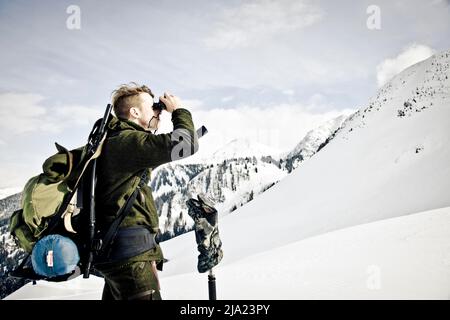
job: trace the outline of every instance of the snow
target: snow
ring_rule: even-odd
[[[215,269],[218,299],[450,299],[450,207],[439,209],[361,225],[340,230],[284,245],[234,261],[233,257],[236,252],[231,250],[230,244],[242,243],[242,239],[231,235],[223,239],[226,259]],[[175,258],[165,265],[170,270],[160,273],[163,299],[203,300],[208,298],[207,285],[207,275],[196,273],[196,246],[193,232],[170,241],[170,246],[178,249],[183,248],[180,252],[170,251]],[[103,279],[92,276],[88,281],[80,277],[65,283],[52,283],[41,281],[36,285],[28,284],[6,298],[9,299],[100,299],[103,285]],[[224,235],[231,231],[221,226]]]
[[[216,162],[220,162],[226,159],[230,159],[242,157],[250,157],[254,156],[258,158],[264,156],[271,156],[275,159],[279,159],[280,150],[275,149],[254,141],[249,140],[251,139],[241,138],[243,139],[234,139],[227,144],[223,147],[213,153],[211,161]]]
[[[435,299],[450,299],[450,177],[450,79],[444,77],[449,73],[450,51],[436,55],[405,70],[385,85],[367,106],[347,119],[331,141],[320,151],[273,187],[220,221],[220,231],[225,253],[224,260],[217,269],[219,299],[298,299],[302,298]],[[162,243],[163,250],[169,261],[161,275],[163,297],[167,299],[207,299],[207,276],[196,274],[196,246],[193,232]],[[46,289],[42,289],[39,295],[31,295],[29,285],[8,297],[12,299],[48,297]],[[405,101],[415,101],[412,108],[405,108]],[[405,115],[400,117],[398,110],[403,110]],[[32,290],[38,291],[41,284]]]
[[[341,115],[324,123],[316,128],[308,132],[302,140],[296,145],[294,149],[285,155],[281,155],[285,158],[288,158],[296,155],[301,154],[304,159],[310,158],[314,154],[315,154],[320,145],[332,134],[340,127],[346,118],[346,115]]]
[[[262,161],[258,161],[254,164],[251,162],[235,160],[229,162],[224,173],[216,166],[206,170],[194,178],[190,183],[189,189],[190,193],[194,195],[205,192],[206,179],[210,176],[210,185],[216,185],[221,189],[220,192],[224,199],[223,202],[216,201],[216,209],[223,215],[228,214],[233,207],[237,207],[246,202],[252,191],[256,198],[264,188],[282,179],[287,173],[281,169],[276,165],[272,163],[266,163]],[[209,191],[208,195],[218,198],[214,191]],[[234,189],[232,186],[232,178],[234,178]],[[220,183],[219,179],[221,179],[225,182]]]
[[[80,276],[72,280],[64,282],[54,282],[38,281],[36,285],[29,283],[5,298],[4,300],[81,300],[96,300],[101,299],[104,279],[91,275],[89,279],[84,279]]]
[[[21,192],[23,189],[23,187],[10,187],[8,188],[4,188],[0,189],[0,200],[8,197],[17,193]]]
[[[265,156],[269,156],[278,161],[283,151],[252,140],[248,138],[240,138],[238,139],[234,139],[222,146],[221,146],[211,154],[197,153],[192,156],[173,162],[177,164],[215,164],[226,160],[238,158],[252,157],[254,156],[258,158]],[[201,143],[200,148],[201,150]]]
[[[441,209],[362,225],[333,232],[288,244],[234,261],[232,256],[235,252],[227,244],[246,241],[231,237],[223,238],[225,256],[230,256],[216,269],[218,299],[450,299],[450,207]],[[195,257],[188,262],[184,259],[181,263],[187,267],[173,275],[161,278],[163,297],[167,299],[207,299],[207,274],[189,273],[182,272],[195,267]],[[196,242],[192,238],[183,240],[192,243]],[[179,264],[178,259],[169,263]],[[193,245],[191,253],[196,249]]]

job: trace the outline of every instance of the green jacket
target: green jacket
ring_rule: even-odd
[[[151,171],[159,165],[173,161],[171,155],[173,149],[180,141],[172,141],[171,133],[155,135],[129,120],[121,120],[114,117],[109,123],[108,137],[103,146],[102,152],[97,162],[96,210],[97,214],[97,224],[100,228],[104,228],[113,220],[115,215],[131,195],[139,183],[139,176],[143,169],[148,170],[148,176],[151,177]],[[128,214],[122,223],[121,228],[139,225],[147,226],[157,234],[159,228],[158,215],[150,187],[146,185],[141,191]],[[191,141],[195,136],[195,129],[190,112],[185,109],[177,109],[172,114],[173,129],[186,129],[182,132],[183,140]],[[160,261],[164,258],[159,245],[147,258]],[[195,149],[190,152],[192,153],[198,150],[197,140],[195,138]]]

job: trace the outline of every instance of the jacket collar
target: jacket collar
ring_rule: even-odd
[[[107,127],[113,131],[133,130],[143,131],[147,132],[146,130],[139,125],[131,121],[127,120],[120,119],[116,117],[113,117],[109,123]]]

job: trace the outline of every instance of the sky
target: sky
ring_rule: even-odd
[[[83,145],[95,120],[101,117],[114,89],[119,85],[133,81],[148,85],[158,97],[167,91],[180,97],[185,107],[192,112],[195,126],[205,125],[210,132],[201,140],[200,153],[210,154],[234,138],[247,138],[281,151],[292,149],[309,130],[334,117],[352,112],[364,106],[383,84],[401,70],[438,52],[450,48],[450,1],[359,1],[261,0],[236,1],[19,1],[13,1],[0,1],[0,142],[0,188],[22,188],[28,178],[39,173],[44,159],[56,152],[54,141],[71,149]],[[164,113],[161,133],[171,129],[170,115]]]

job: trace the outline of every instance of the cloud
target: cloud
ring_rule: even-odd
[[[224,103],[229,102],[233,100],[234,100],[234,96],[225,96],[227,97],[223,97],[220,99],[222,103],[223,101]]]
[[[282,93],[288,96],[293,96],[295,93],[295,91],[291,89],[285,89],[287,90],[283,90]]]
[[[310,130],[329,120],[344,114],[348,115],[356,111],[351,109],[338,110],[329,106],[312,105],[316,103],[322,103],[324,99],[318,99],[319,95],[315,95],[304,104],[280,104],[267,109],[253,106],[242,106],[230,109],[218,108],[208,110],[202,109],[192,112],[194,123],[197,128],[204,124],[210,132],[202,139],[198,157],[208,158],[215,151],[222,147],[233,139],[246,138],[256,143],[260,143],[281,151],[290,151],[304,136]],[[170,132],[171,128],[170,118],[162,121],[161,132]],[[318,109],[329,110],[321,113],[314,111]]]
[[[22,190],[26,183],[31,177],[36,175],[41,172],[41,165],[35,163],[35,161],[26,163],[20,163],[20,161],[13,162],[2,162],[2,165],[0,167],[0,196],[6,196],[11,195]],[[42,156],[41,163],[47,158]],[[9,191],[4,190],[9,188]],[[28,160],[28,158],[22,157]]]
[[[87,125],[87,126],[92,125],[96,122],[95,121],[103,116],[99,111],[99,109],[95,108],[78,105],[66,105],[68,106],[55,107],[54,112],[55,118],[59,120],[63,120],[67,125],[73,125],[73,124],[82,126]]]
[[[181,104],[184,107],[190,110],[195,110],[200,109],[204,107],[204,102],[200,100],[196,99],[184,99],[180,98]]]
[[[46,113],[46,109],[39,104],[45,99],[41,95],[33,94],[4,93],[0,95],[0,116],[2,120],[2,128],[1,126],[2,137],[4,137],[3,131],[6,131],[12,134],[16,134],[26,132],[31,130],[31,128],[35,128],[39,126],[38,118],[43,117]]]
[[[214,49],[221,49],[243,47],[254,45],[270,39],[279,34],[302,29],[315,23],[322,18],[323,14],[321,9],[305,0],[265,0],[261,1],[248,1],[244,2],[238,7],[224,10],[222,17],[217,23],[211,34],[204,40],[206,47]]]
[[[377,65],[377,81],[380,88],[383,85],[388,81],[394,76],[402,71],[408,67],[416,63],[426,59],[433,55],[435,51],[431,48],[427,46],[417,44],[413,44],[400,53],[400,54],[393,58],[389,58]]]
[[[2,125],[0,129],[1,144],[4,145],[17,135],[22,135],[38,133],[59,133],[66,128],[76,125],[80,126],[93,124],[95,120],[102,116],[101,112],[98,108],[75,105],[51,106],[46,103],[45,97],[41,95],[30,93],[22,93],[9,92],[0,94],[0,116],[2,120]]]

